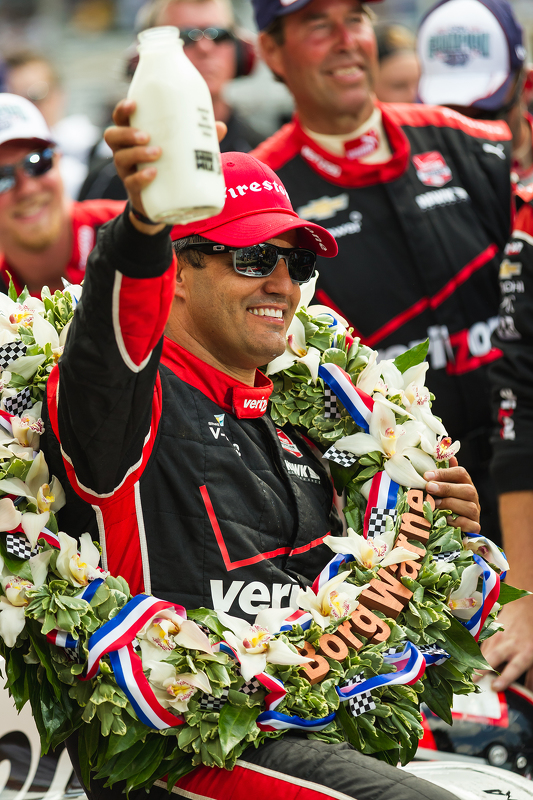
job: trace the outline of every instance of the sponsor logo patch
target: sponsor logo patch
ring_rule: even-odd
[[[437,207],[441,207],[469,201],[470,197],[465,189],[461,187],[447,187],[435,190],[416,196],[415,200],[420,209],[423,211]]]
[[[504,254],[509,256],[516,255],[520,254],[522,250],[524,245],[524,241],[509,241],[505,248]]]
[[[377,150],[379,146],[379,132],[373,129],[368,131],[356,139],[345,143],[345,154],[348,159],[355,160],[363,158],[368,156]]]
[[[307,482],[320,483],[320,476],[309,466],[303,463],[301,464],[296,464],[285,460],[286,467],[289,474]]]
[[[522,262],[512,262],[505,258],[500,265],[499,274],[499,280],[507,280],[521,275],[522,269]]]
[[[332,217],[338,212],[347,209],[349,201],[349,197],[347,193],[342,194],[334,197],[326,196],[313,200],[306,204],[296,209],[297,213],[301,218],[312,221],[313,220],[321,221]]]
[[[276,432],[278,436],[281,445],[284,450],[299,458],[303,457],[302,454],[297,447],[287,435],[280,429],[276,428]]]
[[[304,145],[301,150],[301,154],[303,158],[312,163],[323,172],[334,177],[340,177],[342,170],[340,166],[325,159],[313,150],[308,145]]]
[[[430,151],[425,153],[414,155],[412,160],[416,170],[419,180],[427,186],[439,187],[444,185],[452,179],[452,173],[443,156],[439,151]]]
[[[429,38],[428,49],[428,55],[430,59],[435,59],[453,67],[464,66],[472,60],[490,58],[490,33],[484,32],[459,26],[454,26],[448,30],[444,30]]]
[[[350,214],[350,221],[331,228],[327,229],[329,233],[337,239],[347,235],[358,233],[361,231],[362,223],[362,214],[358,211],[352,211]]]

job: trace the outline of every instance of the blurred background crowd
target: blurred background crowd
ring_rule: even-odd
[[[109,154],[101,138],[102,130],[109,124],[111,111],[118,99],[125,96],[135,63],[135,32],[154,23],[184,25],[181,19],[157,20],[157,3],[140,0],[0,0],[0,88],[27,97],[38,106],[52,130],[63,154],[62,165],[63,179],[71,198],[101,196],[97,190],[81,189],[87,174]],[[228,65],[215,61],[211,78],[207,72],[214,52],[226,49],[209,41],[187,42],[188,55],[203,61],[203,73],[214,96],[218,95],[218,118],[226,118],[229,107],[237,110],[239,125],[228,138],[226,149],[250,150],[289,119],[292,113],[292,98],[285,86],[274,78],[268,68],[252,55],[255,28],[251,4],[246,0],[232,0],[233,18],[230,6],[219,27],[239,31],[246,45],[239,49],[236,69],[232,53]],[[416,97],[419,69],[415,52],[415,39],[418,26],[433,0],[387,0],[374,6],[381,71],[374,86],[378,98],[390,102],[414,101]],[[529,54],[533,54],[533,3],[529,0],[512,0],[514,11],[524,30],[524,42]]]

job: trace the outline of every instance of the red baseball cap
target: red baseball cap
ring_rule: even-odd
[[[251,155],[238,152],[222,153],[222,165],[226,187],[226,201],[221,213],[213,217],[188,224],[174,226],[170,236],[174,240],[194,235],[200,235],[215,242],[229,246],[242,247],[264,242],[292,230],[297,230],[299,245],[325,257],[334,257],[338,251],[336,240],[325,228],[300,218],[293,209],[287,192],[276,174],[267,166]]]

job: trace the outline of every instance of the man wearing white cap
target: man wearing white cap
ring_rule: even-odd
[[[528,113],[522,96],[526,72],[525,63],[526,51],[523,45],[523,31],[508,0],[441,0],[427,12],[420,25],[418,37],[418,52],[421,69],[421,76],[418,92],[422,103],[448,106],[476,119],[505,119],[513,134],[513,171],[522,184],[533,182],[533,146],[532,119]]]
[[[19,293],[26,284],[31,294],[40,294],[42,285],[48,285],[52,291],[62,287],[62,278],[77,284],[83,279],[87,257],[94,245],[97,227],[120,213],[124,206],[123,202],[98,200],[79,203],[69,201],[64,192],[58,165],[60,156],[56,152],[53,137],[38,109],[28,99],[2,92],[0,100],[0,291],[6,292],[10,275]]]

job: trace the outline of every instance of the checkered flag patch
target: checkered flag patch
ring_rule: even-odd
[[[333,392],[330,387],[326,385],[324,391],[324,402],[325,406],[324,415],[325,418],[332,418],[337,419],[341,418],[341,414],[338,409],[336,400],[336,396]]]
[[[64,648],[64,652],[69,659],[70,660],[74,662],[78,662],[79,661],[78,657],[78,653],[77,649],[68,648]]]
[[[249,681],[245,682],[239,691],[246,694],[252,694],[258,691],[263,688],[259,681],[254,677]]]
[[[25,387],[21,392],[12,397],[5,398],[4,402],[5,408],[7,412],[18,416],[27,409],[31,408],[33,404],[30,395],[30,391],[29,387]]]
[[[19,358],[25,355],[27,348],[21,341],[15,341],[0,347],[0,370],[5,368]]]
[[[333,445],[325,452],[323,457],[345,467],[349,467],[353,465],[357,461],[357,457],[352,454],[345,451],[339,450]]]
[[[220,711],[227,701],[229,692],[228,688],[223,688],[221,697],[215,697],[210,694],[202,694],[199,704],[199,708],[210,711]]]
[[[40,548],[37,546],[32,550],[29,540],[24,536],[8,533],[6,539],[6,549],[8,553],[19,558],[26,559],[36,555],[40,552]]]
[[[452,551],[444,552],[433,554],[433,559],[438,562],[452,562],[460,557],[461,551],[457,550],[458,551]]]
[[[366,691],[349,699],[348,703],[351,714],[355,717],[372,710],[376,707],[372,697],[371,691]],[[363,675],[358,675],[353,679],[352,683],[358,684],[366,680]]]
[[[367,536],[371,539],[384,533],[386,529],[386,520],[387,516],[392,518],[392,522],[395,523],[397,514],[396,509],[388,509],[372,507],[369,522]]]

